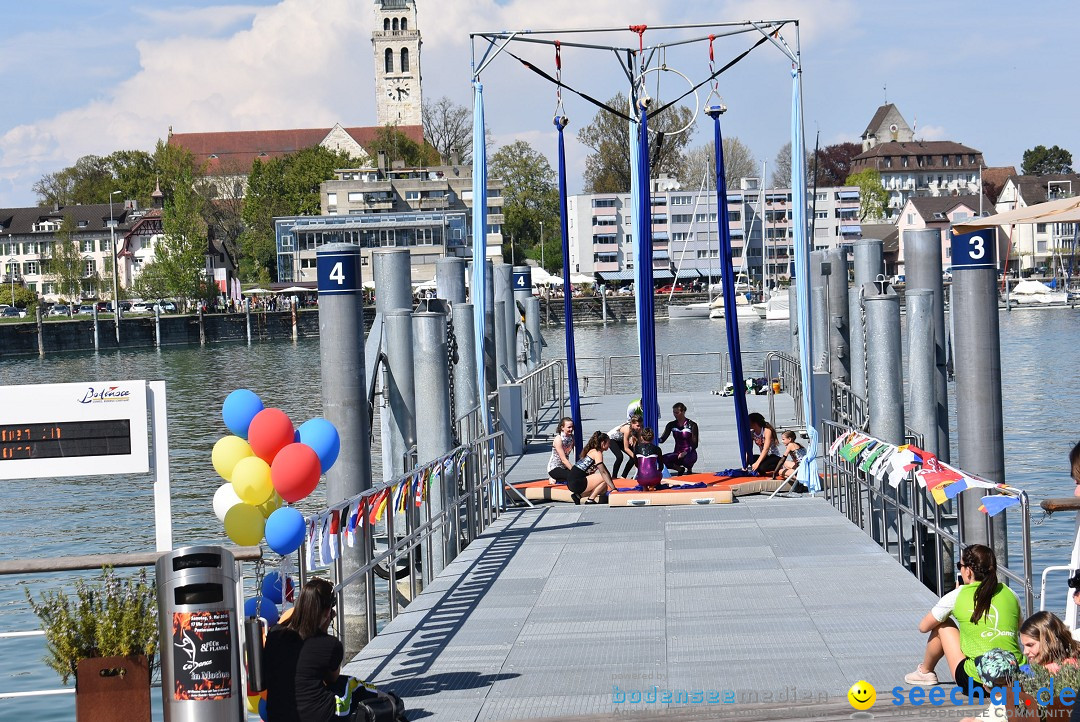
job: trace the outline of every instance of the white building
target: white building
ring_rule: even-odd
[[[381,127],[388,125],[401,126],[418,126],[422,124],[422,102],[420,60],[421,39],[417,24],[417,11],[415,0],[376,0],[376,28],[372,34],[374,56],[377,124]]]
[[[1065,246],[1071,248],[1075,224],[1040,223],[1036,224],[1020,224],[1013,227],[1002,227],[1001,232],[1009,240],[1009,268],[1019,267],[1021,273],[1043,269],[1050,273],[1054,264],[1054,252],[1061,253]],[[1080,174],[1039,176],[1011,175],[1003,186],[993,211],[999,213],[1027,207],[1051,200],[1074,196],[1080,192]]]

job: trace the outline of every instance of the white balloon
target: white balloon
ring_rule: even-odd
[[[237,504],[243,503],[235,491],[231,482],[226,482],[219,487],[214,496],[213,501],[213,506],[214,512],[218,519],[223,522],[228,511]]]

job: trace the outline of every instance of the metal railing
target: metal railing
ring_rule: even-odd
[[[864,431],[869,428],[869,420],[867,402],[848,385],[836,380],[831,380],[831,393],[830,404],[833,420],[843,425]]]
[[[779,391],[791,395],[794,401],[795,424],[802,426],[806,423],[804,416],[802,379],[799,360],[783,352],[775,351],[767,354],[764,363],[766,368],[776,368],[776,375],[769,378],[778,380],[780,385]],[[770,385],[769,400],[769,413],[770,423],[775,426],[776,422],[775,399],[776,389]]]
[[[592,392],[601,395],[638,392],[640,385],[640,357],[636,355],[616,355],[608,357],[577,357],[577,373],[582,393]],[[684,390],[678,387],[680,380],[698,377],[716,377],[718,389],[730,381],[730,353],[715,351],[656,355],[657,391],[668,393]],[[779,377],[784,368],[784,359],[791,359],[780,352],[742,351],[744,377],[764,377],[771,381]],[[797,360],[790,360],[796,365],[794,373],[788,373],[789,379],[798,380]],[[599,384],[600,392],[594,391]],[[791,383],[784,383],[786,389]]]
[[[857,461],[850,462],[826,454],[821,456],[824,495],[837,509],[868,534],[927,586],[941,596],[954,586],[954,556],[967,545],[966,539],[976,530],[965,530],[956,515],[934,501],[929,493],[918,485],[912,472],[908,472],[896,487],[879,480],[860,468]],[[1020,568],[998,561],[998,574],[1022,587],[1026,614],[1034,611],[1030,530],[1030,512],[1028,496],[1023,490],[1000,484],[996,492],[1018,499],[1021,517]],[[856,429],[825,420],[822,424],[822,449],[829,449],[837,439]],[[990,540],[990,546],[994,546],[994,527],[988,514],[980,538]],[[910,434],[907,443],[921,445],[919,437]],[[964,472],[965,477],[979,479],[975,475]]]
[[[551,435],[546,428],[566,415],[567,395],[564,391],[566,387],[566,375],[564,360],[553,360],[541,365],[519,379],[523,392],[526,428],[526,443],[548,440]],[[557,414],[552,418],[548,418],[548,414],[557,408]]]
[[[0,561],[0,576],[9,575],[21,576],[76,571],[100,571],[103,567],[122,568],[132,568],[153,567],[161,555],[168,552],[149,552],[56,557]],[[239,608],[236,613],[236,618],[243,619],[243,561],[260,561],[263,556],[261,547],[229,547],[235,561]],[[53,689],[16,692],[0,692],[0,700],[70,694],[76,693],[73,686]],[[0,640],[34,637],[43,637],[45,633],[40,629],[0,632]]]
[[[329,566],[333,572],[336,591],[343,602],[346,587],[360,582],[363,587],[367,639],[377,636],[379,620],[394,619],[407,601],[402,601],[403,592],[411,599],[501,514],[502,484],[505,478],[502,431],[466,442],[443,457],[465,456],[453,473],[444,467],[441,474],[443,492],[441,509],[434,509],[430,498],[418,507],[414,504],[412,485],[406,488],[407,498],[404,513],[394,508],[393,491],[402,483],[410,484],[416,473],[431,464],[425,464],[402,476],[374,487],[353,498],[334,505],[330,509],[347,509],[362,500],[361,510],[369,510],[372,502],[389,493],[391,500],[386,505],[384,517],[376,524],[356,524],[354,545],[359,548],[362,562],[357,568],[346,571],[342,553]],[[336,608],[336,630],[344,629],[345,604],[339,602]],[[311,572],[303,562],[308,556],[306,542],[300,551],[302,584]],[[386,597],[376,593],[377,586],[387,585]]]

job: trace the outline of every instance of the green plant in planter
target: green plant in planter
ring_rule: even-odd
[[[43,660],[61,676],[65,685],[75,673],[79,661],[86,658],[146,655],[153,671],[158,643],[157,607],[154,585],[148,581],[146,569],[131,577],[119,577],[111,567],[104,567],[99,579],[91,583],[81,580],[75,581],[75,594],[72,598],[62,590],[45,591],[37,601],[26,587],[26,596],[35,614],[39,617],[47,642],[49,654]]]
[[[1060,665],[1055,665],[1051,668],[1033,663],[1029,663],[1030,674],[1022,674],[1019,678],[1020,690],[1034,701],[1038,708],[1040,718],[1045,718],[1047,712],[1060,698],[1061,691],[1065,689],[1080,690],[1080,666],[1072,662],[1066,662]],[[1053,690],[1053,699],[1047,701],[1045,691],[1040,699],[1038,690]]]

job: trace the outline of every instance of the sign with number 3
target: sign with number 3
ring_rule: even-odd
[[[951,261],[954,268],[997,268],[996,252],[997,248],[996,228],[986,228],[970,233],[952,235]]]

